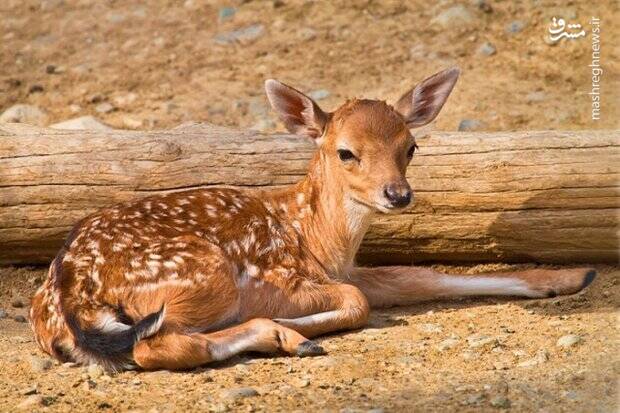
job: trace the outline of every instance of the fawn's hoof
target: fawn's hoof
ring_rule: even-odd
[[[296,351],[296,355],[300,357],[317,356],[327,354],[323,347],[310,340],[308,340],[303,342],[297,347]]]

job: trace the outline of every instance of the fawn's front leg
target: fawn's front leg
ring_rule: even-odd
[[[446,274],[426,268],[395,266],[394,267],[356,268],[344,282],[354,285],[364,293],[373,308],[412,304],[416,302],[434,299],[467,296],[517,296],[533,298],[550,297],[576,293],[590,284],[596,276],[596,270],[589,268],[583,268],[559,270],[551,270],[537,269],[513,272],[470,275],[456,275]]]

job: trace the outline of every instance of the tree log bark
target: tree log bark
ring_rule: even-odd
[[[443,262],[546,262],[550,263],[599,262],[617,263],[619,258],[618,226],[620,191],[620,131],[587,131],[569,132],[546,131],[542,132],[438,133],[417,140],[421,148],[406,173],[415,193],[415,205],[401,215],[378,215],[361,248],[358,258],[361,262],[379,264],[438,261]],[[295,183],[302,177],[314,149],[310,142],[288,135],[267,135],[200,124],[195,124],[165,131],[144,132],[126,131],[77,131],[42,129],[15,124],[0,125],[0,264],[33,264],[50,262],[75,221],[103,207],[155,193],[191,188],[224,185],[250,187],[273,187]]]

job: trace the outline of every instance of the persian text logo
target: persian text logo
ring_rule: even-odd
[[[550,41],[554,43],[559,41],[562,39],[572,40],[576,39],[580,37],[585,37],[586,33],[582,28],[581,24],[575,23],[569,23],[568,25],[564,19],[560,18],[553,17],[552,22],[548,29]]]

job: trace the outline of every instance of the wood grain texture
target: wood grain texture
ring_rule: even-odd
[[[404,215],[378,215],[360,250],[359,261],[369,263],[528,261],[556,263],[601,262],[617,263],[619,258],[620,131],[537,132],[457,133],[435,133],[418,141],[421,148],[408,168],[408,178],[415,192],[415,204]],[[186,125],[172,130],[148,132],[116,131],[69,131],[35,128],[17,124],[0,125],[0,264],[32,264],[49,262],[76,221],[102,207],[156,193],[191,188],[224,185],[251,187],[273,187],[294,183],[302,177],[314,148],[309,141],[289,135],[267,135],[200,124]]]

